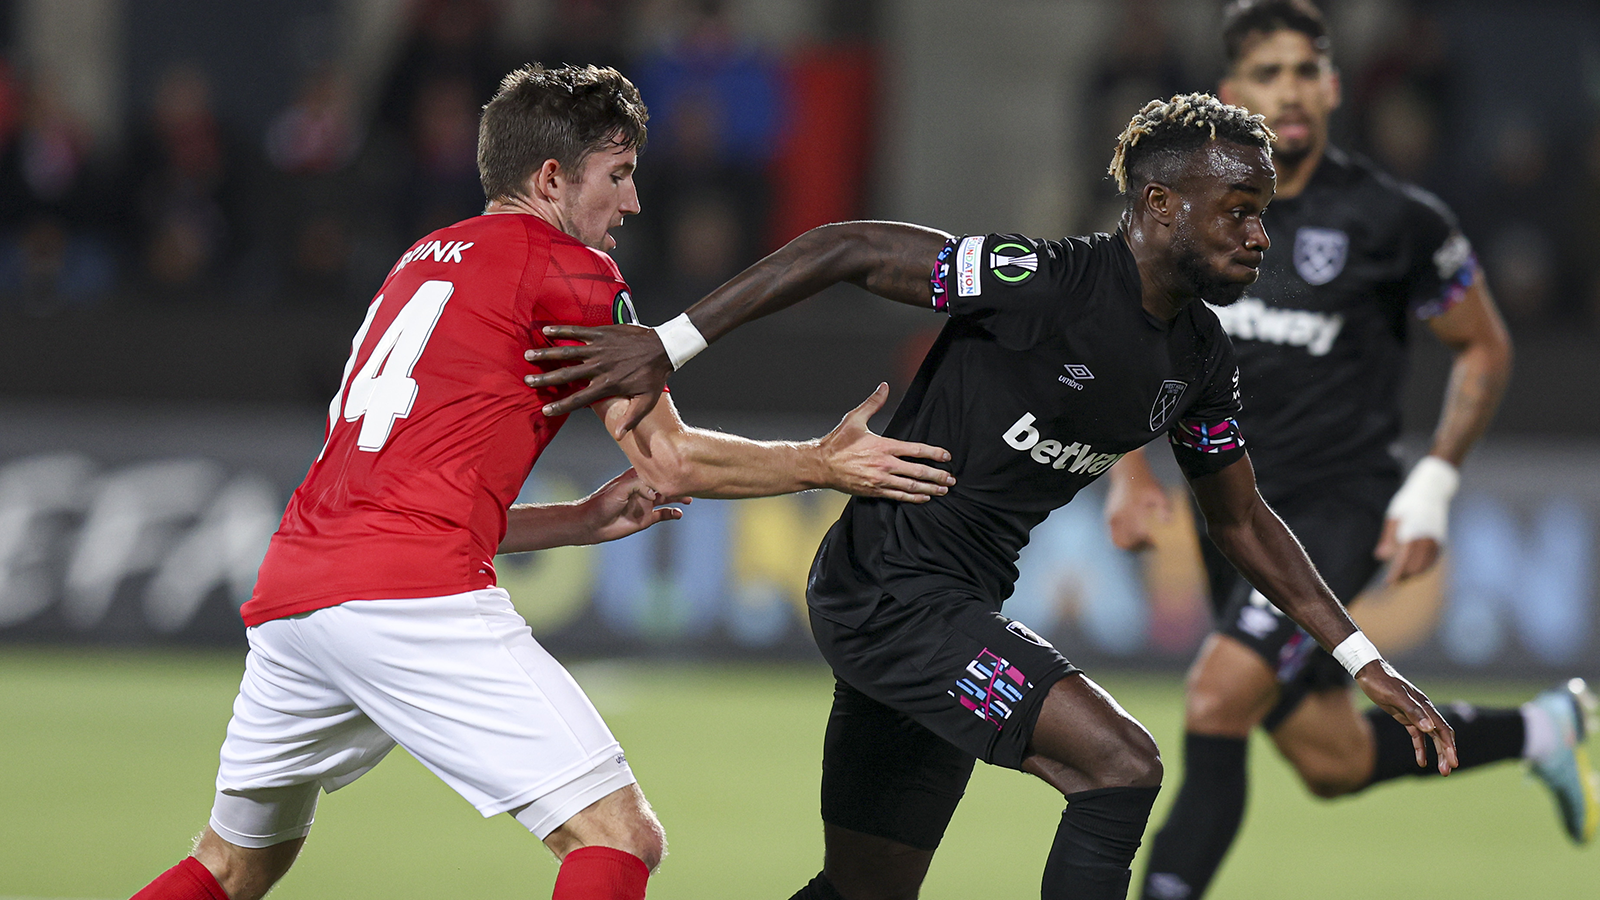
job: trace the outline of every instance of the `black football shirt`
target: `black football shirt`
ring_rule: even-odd
[[[1184,470],[1194,475],[1215,471],[1244,455],[1238,425],[1237,370],[1231,346],[1211,309],[1195,301],[1168,323],[1147,314],[1141,304],[1141,281],[1132,252],[1120,232],[1050,241],[1000,234],[948,240],[933,270],[932,302],[951,316],[885,431],[888,437],[942,446],[953,454],[947,467],[958,479],[948,494],[920,505],[854,497],[824,539],[813,565],[807,599],[819,616],[857,628],[887,595],[907,602],[936,592],[963,592],[999,604],[1010,595],[1017,577],[1016,560],[1033,527],[1109,468],[1122,455],[1166,433]]]
[[[1235,304],[1214,310],[1234,343],[1241,372],[1242,411],[1238,418],[1251,440],[1251,456],[1263,494],[1270,500],[1314,482],[1360,474],[1398,474],[1390,449],[1400,432],[1400,390],[1405,368],[1408,318],[1436,316],[1460,299],[1477,270],[1472,250],[1448,209],[1433,195],[1381,173],[1367,163],[1330,147],[1303,193],[1293,198],[1274,200],[1264,219],[1272,242],[1255,285]]]

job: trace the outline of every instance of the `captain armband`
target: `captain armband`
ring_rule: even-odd
[[[686,314],[684,313],[661,325],[653,327],[665,350],[675,370],[679,369],[692,358],[707,347],[708,343]]]

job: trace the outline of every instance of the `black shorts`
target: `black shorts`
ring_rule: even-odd
[[[1079,670],[1042,638],[971,595],[942,594],[908,603],[886,597],[862,628],[850,629],[813,613],[810,620],[818,645],[838,678],[824,746],[822,812],[825,822],[925,849],[935,849],[964,790],[975,759],[1019,769],[1045,697],[1056,680]]]
[[[1313,484],[1270,504],[1302,544],[1313,563],[1336,597],[1348,605],[1377,573],[1380,563],[1372,556],[1382,532],[1387,505],[1399,482],[1391,476],[1365,476]],[[1273,606],[1240,575],[1209,540],[1202,538],[1202,551],[1210,584],[1218,632],[1238,640],[1259,654],[1275,671],[1283,692],[1279,703],[1262,724],[1269,730],[1279,725],[1308,692],[1349,685],[1349,675],[1317,642]]]

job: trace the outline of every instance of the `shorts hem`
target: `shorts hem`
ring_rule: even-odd
[[[214,816],[208,819],[208,827],[222,839],[236,846],[252,849],[262,849],[307,836],[312,828],[313,821],[268,835],[246,835],[227,828],[219,823]]]
[[[541,841],[584,809],[606,796],[630,785],[637,783],[637,779],[629,769],[612,773],[581,791],[531,825],[519,818],[518,820]]]
[[[533,787],[520,791],[504,799],[475,804],[474,808],[486,819],[536,801],[583,777],[595,769],[608,757],[623,754],[619,741],[611,744],[587,756],[582,760],[567,767],[561,772],[542,781]]]

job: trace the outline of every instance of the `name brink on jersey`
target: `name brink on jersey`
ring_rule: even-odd
[[[442,243],[436,239],[422,244],[410,250],[402,256],[390,273],[392,275],[402,269],[411,262],[422,259],[431,255],[435,262],[447,262],[458,263],[463,262],[461,254],[466,250],[474,246],[475,242],[451,241]]]
[[[1122,453],[1095,453],[1090,445],[1076,442],[1066,445],[1059,441],[1051,439],[1041,440],[1039,430],[1032,426],[1036,419],[1032,413],[1024,413],[1002,436],[1008,445],[1020,451],[1027,451],[1030,458],[1039,463],[1049,465],[1054,469],[1067,469],[1068,473],[1098,476],[1122,457]]]
[[[1247,296],[1228,306],[1209,306],[1216,313],[1223,328],[1232,339],[1253,340],[1282,345],[1304,347],[1310,356],[1322,356],[1329,352],[1343,325],[1343,315],[1270,307],[1259,298]]]

